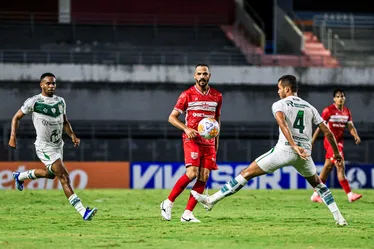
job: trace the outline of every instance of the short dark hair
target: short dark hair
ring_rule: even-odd
[[[40,78],[40,82],[41,81],[46,77],[52,77],[56,78],[55,75],[49,72],[45,72],[47,73],[43,73]]]
[[[203,66],[204,67],[208,67],[206,68],[210,69],[208,65],[203,63],[198,63],[200,64],[196,64],[195,69],[198,67]]]
[[[343,89],[339,88],[336,88],[333,92],[333,97],[335,97],[338,92],[339,94],[339,92],[343,94],[344,94],[345,98],[346,96],[346,95]]]
[[[278,80],[279,83],[280,81],[283,87],[288,86],[290,87],[292,92],[297,93],[298,89],[298,84],[295,76],[291,75],[282,75]]]

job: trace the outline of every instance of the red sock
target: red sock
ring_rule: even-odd
[[[184,175],[179,178],[179,179],[175,184],[171,192],[168,197],[168,199],[172,202],[174,202],[176,198],[180,195],[191,181],[187,176],[185,173]]]
[[[346,180],[348,179],[343,179],[345,180],[339,181],[339,182],[341,186],[344,190],[346,193],[347,194],[351,192],[351,189],[348,181]]]
[[[205,188],[206,182],[204,182],[197,180],[195,184],[192,189],[193,190],[194,190],[198,193],[202,194]],[[190,196],[185,210],[188,210],[193,211],[197,203],[196,199],[190,194]]]

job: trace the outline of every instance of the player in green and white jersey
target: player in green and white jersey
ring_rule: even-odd
[[[278,81],[278,93],[281,99],[273,104],[272,109],[273,114],[279,126],[279,140],[275,147],[255,160],[234,179],[228,182],[217,192],[210,196],[200,194],[192,190],[191,193],[207,210],[211,210],[216,203],[240,190],[252,178],[266,174],[271,173],[280,168],[291,165],[305,178],[321,197],[324,202],[328,207],[338,225],[343,226],[347,225],[346,221],[339,210],[330,191],[317,175],[315,164],[310,156],[312,147],[311,145],[313,124],[318,126],[328,139],[334,151],[334,158],[341,164],[342,156],[340,155],[336,141],[332,133],[314,107],[297,96],[298,86],[295,76],[289,75],[284,75]]]
[[[64,131],[72,140],[75,147],[79,147],[80,141],[73,131],[71,125],[66,116],[66,105],[65,100],[61,97],[54,95],[56,87],[56,77],[51,73],[46,73],[41,76],[40,81],[41,93],[27,99],[22,106],[13,117],[11,127],[11,134],[9,142],[9,147],[16,148],[16,134],[19,122],[25,115],[31,113],[33,122],[36,132],[36,139],[35,143],[36,153],[39,158],[45,165],[47,169],[35,169],[22,172],[13,172],[13,177],[15,181],[17,189],[23,191],[23,182],[28,179],[33,180],[39,178],[48,178],[52,179],[57,177],[60,182],[65,194],[69,201],[76,209],[80,213],[84,220],[91,220],[98,210],[96,208],[90,209],[89,207],[85,208],[82,204],[80,199],[74,192],[71,186],[70,181],[69,174],[63,162],[63,147],[64,143],[62,137]]]

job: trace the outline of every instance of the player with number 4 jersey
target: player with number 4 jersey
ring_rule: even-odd
[[[342,158],[339,152],[336,141],[330,130],[323,121],[316,109],[309,103],[297,96],[298,86],[296,79],[293,75],[284,75],[278,81],[278,93],[281,99],[272,105],[272,112],[279,126],[279,138],[276,146],[256,159],[246,168],[242,170],[240,174],[233,179],[229,181],[218,191],[210,196],[201,194],[193,190],[190,193],[209,211],[221,200],[236,193],[248,183],[251,179],[268,173],[272,173],[280,168],[291,165],[302,175],[317,192],[321,197],[331,212],[337,224],[341,226],[347,225],[346,221],[339,210],[330,190],[321,181],[316,172],[316,168],[311,156],[311,148],[312,129],[313,125],[318,125],[328,138],[334,152],[334,157],[339,163]]]

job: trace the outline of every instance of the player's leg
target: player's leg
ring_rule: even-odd
[[[245,186],[249,180],[255,177],[263,175],[267,173],[271,173],[287,164],[288,160],[287,158],[288,152],[274,148],[259,157],[246,168],[242,170],[240,174],[233,179],[229,181],[217,192],[210,196],[203,195],[198,193],[194,191],[191,191],[192,195],[196,198],[196,200],[202,204],[207,211],[211,210],[216,203],[225,198],[238,192],[241,188]]]
[[[167,199],[164,200],[160,205],[161,215],[164,219],[170,221],[172,213],[172,209],[175,199],[183,192],[190,182],[192,182],[198,175],[199,171],[200,159],[201,157],[199,147],[192,139],[188,141],[184,141],[184,153],[185,157],[186,173],[179,178],[172,189]]]
[[[194,191],[200,194],[202,194],[203,193],[210,174],[211,169],[212,170],[217,170],[218,168],[216,162],[216,151],[214,146],[201,146],[200,149],[202,155],[201,160],[199,174],[197,178],[196,182],[192,189]],[[196,199],[195,199],[191,193],[187,204],[185,210],[184,215],[187,215],[193,211],[197,203]],[[182,218],[184,217],[182,214]]]
[[[192,190],[197,192],[198,193],[203,193],[207,181],[209,177],[210,171],[210,170],[201,166],[199,169],[199,172],[195,183],[192,189]],[[184,212],[181,217],[181,222],[200,222],[200,220],[195,217],[193,213],[193,211],[197,203],[196,199],[190,194],[189,200],[188,201]]]
[[[334,167],[332,162],[331,161],[328,156],[329,156],[329,152],[327,152],[325,162],[322,170],[319,176],[322,182],[325,183],[326,183],[327,179],[333,168]],[[314,190],[314,191],[311,197],[311,201],[321,203],[323,202],[318,193]]]
[[[18,190],[22,191],[23,189],[23,184],[25,180],[34,180],[40,178],[46,178],[53,179],[55,178],[54,174],[47,169],[43,169],[35,169],[29,170],[22,172],[16,172],[18,171],[13,172],[13,177],[15,181],[16,187]],[[36,149],[36,153],[39,158],[45,165],[51,163],[50,160],[49,156],[44,153],[40,150]]]
[[[292,164],[301,176],[302,175],[317,192],[332,214],[337,224],[342,226],[347,225],[347,223],[340,212],[340,211],[335,202],[331,192],[318,176],[316,172],[316,167],[311,157],[306,161],[300,158],[296,158],[298,159]]]
[[[347,195],[349,202],[353,202],[360,199],[362,196],[362,194],[358,194],[351,191],[350,185],[347,179],[346,180],[345,169],[345,165],[344,160],[340,163],[339,163],[334,160],[334,164],[336,168],[337,172],[337,177],[340,184],[343,189]],[[339,148],[340,152],[344,159],[344,157],[342,147],[339,146]]]
[[[60,158],[53,162],[51,166],[47,166],[54,174],[57,177],[61,184],[63,190],[70,203],[78,212],[83,218],[85,220],[91,220],[94,215],[96,214],[97,210],[96,208],[90,209],[89,207],[85,208],[81,202],[80,198],[75,194],[72,188],[70,181],[69,174],[65,166]]]

